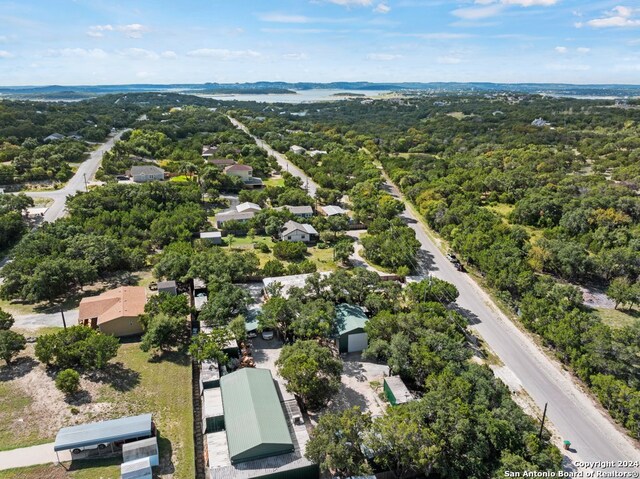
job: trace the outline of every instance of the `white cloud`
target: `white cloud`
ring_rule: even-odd
[[[329,3],[337,4],[338,5],[350,7],[355,6],[370,6],[373,2],[373,0],[328,0]]]
[[[436,59],[437,63],[442,64],[458,64],[462,62],[462,59],[457,57],[451,56],[441,56]]]
[[[118,55],[134,58],[154,59],[154,60],[159,58],[159,56],[156,52],[140,48],[128,48],[126,49],[120,50],[116,53],[120,54]]]
[[[460,33],[438,32],[431,33],[391,33],[386,36],[412,37],[422,39],[435,40],[446,40],[465,39],[475,36],[467,33]]]
[[[552,6],[559,2],[558,0],[502,0],[502,3],[508,5],[519,5],[524,7],[537,6]]]
[[[384,14],[390,13],[391,9],[388,5],[384,3],[380,3],[374,8],[374,12]]]
[[[196,57],[211,58],[219,60],[228,60],[244,58],[255,58],[260,56],[260,53],[252,50],[240,50],[218,49],[201,48],[203,49],[198,49],[187,52],[187,55],[191,57]]]
[[[584,47],[579,47],[578,49],[577,47],[577,52],[583,54],[589,53],[591,50],[590,48]]]
[[[277,13],[266,13],[259,16],[260,20],[268,22],[281,23],[309,23],[310,19],[308,17],[301,15],[293,15]]]
[[[568,50],[567,47],[562,46],[558,46],[554,48],[557,53],[563,54],[567,53]]]
[[[110,24],[90,26],[86,34],[96,38],[103,37],[106,32],[118,31],[123,33],[130,38],[141,38],[143,34],[149,31],[148,27],[141,24],[135,23],[137,24],[119,25],[114,26]]]
[[[177,56],[176,52],[169,50],[165,51],[164,51],[161,53],[161,57],[169,59],[173,59],[177,58]]]
[[[5,50],[0,50],[0,59],[5,59],[12,58],[14,55],[11,53]]]
[[[593,19],[586,22],[586,25],[596,28],[636,27],[640,27],[640,19],[634,17],[640,10],[634,9],[624,6],[616,6],[611,11],[607,12],[604,17]],[[579,28],[582,27],[585,23],[579,22],[574,25]]]
[[[366,59],[368,60],[377,61],[390,61],[398,59],[403,57],[400,55],[395,54],[379,53],[371,53],[366,55]]]
[[[473,20],[486,18],[494,16],[502,12],[504,8],[502,4],[492,4],[479,7],[472,7],[460,8],[456,9],[451,12],[453,15],[466,20]]]
[[[289,54],[284,54],[282,57],[287,60],[299,61],[308,59],[308,58],[307,54],[303,53],[287,53]]]
[[[44,55],[48,57],[61,57],[82,58],[104,59],[109,55],[103,50],[99,49],[67,48],[61,49],[48,49]]]

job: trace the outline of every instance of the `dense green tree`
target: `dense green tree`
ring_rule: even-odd
[[[57,389],[69,396],[77,393],[80,387],[80,376],[78,372],[73,369],[68,368],[61,371],[56,375],[55,381],[55,385]]]
[[[58,332],[39,336],[36,342],[35,353],[38,360],[48,365],[56,366],[63,369],[72,368],[79,368],[87,370],[103,369],[107,365],[108,361],[116,356],[120,345],[118,339],[112,336],[102,334],[86,326],[73,326]]]
[[[10,313],[4,311],[4,310],[0,309],[0,330],[9,330],[13,325],[15,321],[13,317]]]
[[[171,316],[165,313],[160,313],[150,317],[146,325],[146,329],[141,342],[140,346],[143,351],[147,352],[153,349],[157,349],[163,352],[175,347],[179,347],[185,343],[187,334],[187,322],[184,316]]]
[[[217,285],[209,285],[210,292],[208,301],[203,307],[198,318],[210,327],[221,327],[226,325],[235,317],[245,312],[250,300],[248,293],[243,289],[228,283],[224,283]]]
[[[26,339],[22,334],[6,329],[0,329],[0,357],[9,365],[13,358],[23,350],[26,348]]]

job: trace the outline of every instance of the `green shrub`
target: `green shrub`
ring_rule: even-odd
[[[72,395],[76,393],[79,389],[80,383],[80,374],[76,371],[72,369],[65,369],[58,374],[55,380],[56,388],[67,395]]]

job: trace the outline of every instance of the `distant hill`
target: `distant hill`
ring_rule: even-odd
[[[330,89],[350,91],[388,90],[397,91],[421,91],[434,93],[445,92],[484,92],[488,93],[507,92],[533,94],[551,94],[567,96],[590,96],[635,97],[640,96],[640,85],[597,84],[591,85],[583,85],[544,83],[521,83],[517,84],[476,82],[467,83],[445,82],[431,82],[427,83],[413,82],[385,83],[359,82],[338,82],[324,83],[302,82],[293,83],[283,82],[254,82],[248,83],[160,84],[96,85],[60,86],[56,85],[42,86],[0,86],[0,97],[56,99],[65,100],[116,93],[163,92],[220,94],[240,94],[244,93],[257,94],[290,93],[301,90],[320,89]]]

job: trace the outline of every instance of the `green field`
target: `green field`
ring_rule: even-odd
[[[626,326],[630,326],[639,321],[640,321],[640,311],[637,309],[625,310],[606,308],[597,308],[596,311],[604,323],[614,328],[622,328]]]

